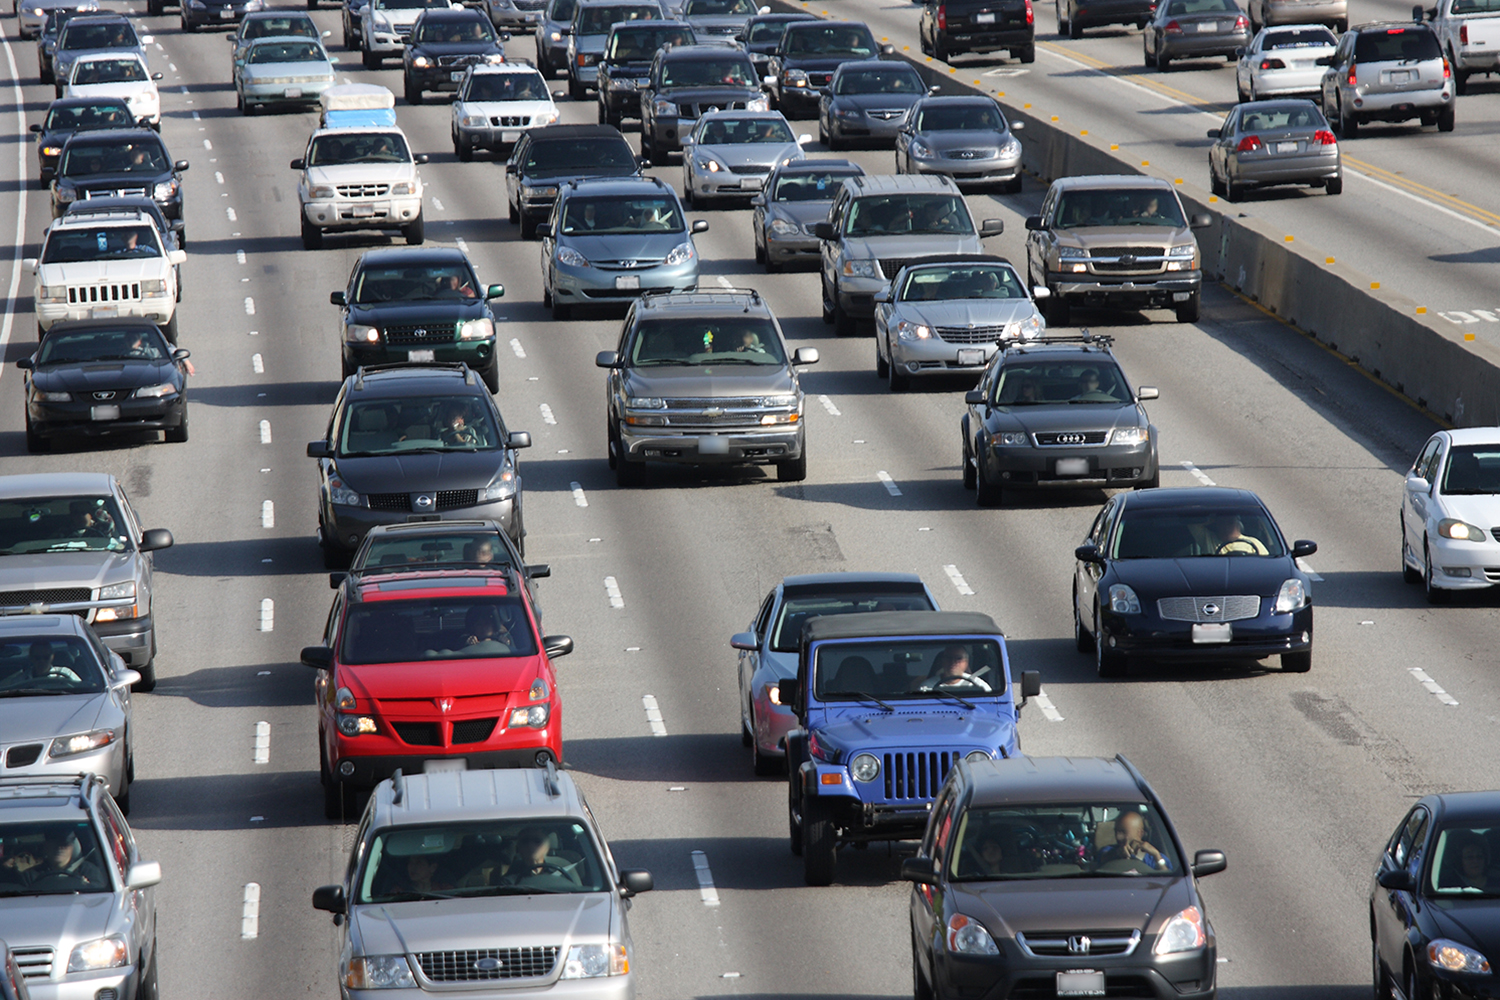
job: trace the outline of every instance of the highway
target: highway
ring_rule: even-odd
[[[1398,575],[1397,505],[1403,472],[1434,424],[1356,369],[1217,286],[1206,289],[1202,322],[1187,327],[1149,316],[1074,313],[1093,332],[1110,334],[1129,378],[1162,391],[1149,408],[1161,432],[1164,487],[1210,482],[1258,490],[1290,537],[1318,541],[1314,670],[1283,676],[1274,663],[1134,669],[1126,681],[1102,683],[1072,644],[1068,598],[1073,554],[1104,494],[1048,494],[981,511],[960,484],[958,424],[965,384],[940,384],[893,397],[874,375],[870,337],[839,339],[819,321],[815,274],[762,275],[753,264],[748,210],[702,212],[703,284],[759,287],[781,318],[792,347],[817,346],[823,361],[806,372],[809,479],[794,485],[752,472],[657,471],[646,489],[620,491],[604,462],[603,380],[593,355],[616,345],[618,314],[554,323],[542,308],[537,248],[506,222],[501,165],[452,157],[445,104],[397,109],[426,166],[428,239],[467,248],[484,282],[504,282],[500,405],[510,426],[534,435],[523,461],[529,559],[553,565],[540,590],[549,632],[573,634],[578,651],[560,662],[566,756],[624,867],[652,869],[658,889],[634,901],[635,967],[642,999],[910,996],[907,889],[886,849],[842,852],[838,886],[810,890],[786,845],[784,782],[755,778],[739,739],[731,633],[745,628],[766,591],[787,573],[848,569],[919,571],[948,609],[988,611],[1008,630],[1014,669],[1040,669],[1055,720],[1031,704],[1020,732],[1030,754],[1128,754],[1161,793],[1189,849],[1224,848],[1230,869],[1202,883],[1220,949],[1220,985],[1227,1000],[1365,1000],[1371,987],[1366,897],[1376,852],[1417,794],[1490,785],[1500,692],[1491,664],[1497,604],[1482,596],[1431,609]],[[0,472],[108,470],[121,477],[147,527],[170,527],[177,544],[157,556],[158,690],[136,699],[137,773],[132,820],[146,857],[160,859],[160,977],[167,1000],[246,1000],[335,995],[336,929],[309,905],[312,888],[340,878],[354,826],[322,819],[310,674],[297,652],[320,636],[331,595],[315,541],[315,471],[304,444],[321,435],[338,382],[337,309],[327,302],[373,237],[334,238],[318,253],[300,249],[293,158],[301,156],[313,114],[237,115],[222,34],[181,35],[174,15],[151,19],[169,149],[192,164],[185,178],[189,233],[180,343],[193,351],[192,440],[179,446],[131,441],[25,456],[19,359],[34,348],[30,274],[0,267],[13,313],[0,369]],[[1430,261],[1418,243],[1478,254],[1488,245],[1467,224],[1432,215],[1420,241],[1378,238],[1414,204],[1353,180],[1335,206],[1318,195],[1253,202],[1254,210],[1295,212],[1308,237],[1392,252],[1386,272],[1418,284],[1429,271],[1479,294],[1471,268]],[[49,212],[24,131],[52,97],[6,17],[4,55],[19,67],[22,105],[0,111],[0,190],[33,255]],[[1101,122],[1162,101],[1065,62],[1071,51],[1130,66],[1134,35],[1047,46],[1019,87],[1052,88],[1062,112]],[[1480,174],[1492,88],[1478,81],[1453,134],[1359,140],[1362,157]],[[1136,139],[1180,158],[1201,178],[1201,115],[1139,112],[1130,121],[1160,122]],[[1021,196],[970,196],[975,216],[1006,221],[993,250],[1022,260],[1022,221],[1043,193],[1031,180]],[[1221,68],[1172,74],[1172,84],[1222,102],[1233,79]],[[852,7],[890,36],[915,24],[915,7]],[[399,89],[399,70],[368,72],[335,45],[342,75]],[[562,102],[565,122],[594,121],[594,106]],[[889,170],[888,150],[851,153],[871,170]],[[253,763],[258,724],[269,724],[268,763]],[[666,735],[653,735],[641,699],[659,704]],[[325,6],[314,16],[337,36],[338,12]],[[703,852],[712,882],[701,883],[692,852]],[[509,52],[528,57],[532,41],[518,36]],[[677,165],[654,171],[680,186]]]

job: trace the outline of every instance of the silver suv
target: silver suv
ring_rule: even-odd
[[[0,616],[44,612],[76,614],[90,624],[105,646],[142,676],[134,690],[149,691],[155,687],[154,659],[156,643],[152,613],[153,551],[172,546],[174,537],[167,529],[143,529],[123,487],[113,475],[102,473],[48,473],[0,477],[0,555],[8,557],[0,562]]]
[[[1374,121],[1390,123],[1419,119],[1424,126],[1436,125],[1441,132],[1454,131],[1456,98],[1451,67],[1444,57],[1435,31],[1427,23],[1417,22],[1383,22],[1358,25],[1343,34],[1334,55],[1320,58],[1317,63],[1327,67],[1321,82],[1321,100],[1324,113],[1342,139],[1352,139],[1358,135],[1361,124]]]
[[[134,836],[110,795],[107,784],[90,774],[71,778],[29,777],[0,779],[0,850],[7,862],[0,866],[0,939],[8,944],[32,998],[39,1000],[115,997],[125,1000],[158,997],[155,887],[162,879],[160,864],[141,860]]]
[[[312,906],[334,913],[341,943],[338,976],[344,998],[390,996],[389,990],[408,989],[399,996],[440,995],[474,1000],[555,995],[574,1000],[633,1000],[633,946],[626,917],[630,898],[653,887],[649,871],[617,869],[608,846],[573,778],[549,765],[546,769],[446,771],[406,776],[399,772],[375,788],[359,827],[343,883],[316,889]]]

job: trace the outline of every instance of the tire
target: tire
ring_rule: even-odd
[[[684,174],[683,195],[681,200],[684,206],[690,208],[694,208],[694,200],[691,187],[686,175],[686,170]],[[706,208],[706,205],[700,203],[695,207],[702,208]]]
[[[1023,191],[1024,177],[1019,173],[1014,179],[1006,183],[1002,188],[1002,192],[1006,194],[1021,194]]]
[[[1226,177],[1225,184],[1225,196],[1226,200],[1232,203],[1240,201],[1243,197],[1245,188]]]
[[[844,141],[831,133],[829,133],[826,141],[826,145],[829,151],[840,151],[844,149],[846,145]]]
[[[615,470],[617,487],[624,489],[640,487],[644,484],[645,477],[644,468],[644,462],[637,462],[626,459],[622,454],[616,455]]]
[[[1224,186],[1211,166],[1210,169],[1210,191],[1214,195],[1227,198],[1227,193]]]
[[[1170,68],[1172,60],[1170,57],[1166,56],[1164,51],[1159,49],[1155,58],[1155,67],[1159,72],[1164,73],[1170,72]]]
[[[664,151],[660,150],[654,140],[650,144],[649,152],[646,154],[652,166],[663,166],[668,164],[668,154]],[[645,124],[643,120],[643,134],[645,131]]]
[[[1035,43],[1020,47],[1012,53],[1022,64],[1033,64],[1035,61]]]
[[[801,826],[794,817],[791,806],[792,796],[789,790],[788,820],[789,830],[789,846],[791,854],[798,857],[803,856],[803,839]],[[789,756],[787,762],[789,778],[789,787],[799,778]]]
[[[126,777],[122,780],[121,794],[114,796],[116,805],[122,815],[128,817],[130,813],[131,798],[130,793],[130,767],[128,763],[125,770]],[[138,998],[145,995],[143,986],[136,994]]]
[[[1343,189],[1343,179],[1341,175],[1336,177],[1327,179],[1324,186],[1326,194],[1331,195],[1340,195]]]
[[[756,264],[761,265],[767,264],[767,260],[765,250],[759,241],[755,241],[754,248],[754,260]]]
[[[779,482],[803,482],[807,476],[807,446],[804,439],[801,455],[796,459],[786,460],[776,463],[777,478]]]
[[[1158,466],[1157,470],[1150,479],[1133,487],[1136,490],[1155,489],[1160,488],[1160,470]]]
[[[1440,112],[1437,125],[1440,132],[1449,133],[1455,131],[1456,117],[1455,109],[1450,106],[1445,108]]]
[[[322,248],[322,231],[309,223],[304,216],[301,222],[301,241],[305,250],[314,251]]]
[[[1237,99],[1238,103],[1247,103],[1253,99],[1248,91],[1241,87],[1237,84]]]
[[[55,83],[55,78],[49,64],[48,66],[40,68],[39,73],[40,82],[45,84],[50,83]]]
[[[152,956],[148,970],[137,989],[135,1000],[160,1000],[157,952],[156,943],[153,939],[152,948]]]
[[[570,74],[568,81],[567,89],[570,98],[575,101],[582,101],[586,96],[586,88],[573,79]]]
[[[520,220],[520,214],[516,204],[508,201],[507,205],[508,209],[508,221],[512,224],[517,224]]]
[[[186,443],[189,438],[189,423],[187,407],[185,403],[182,418],[179,427],[167,429],[164,433],[164,440],[168,443]]]
[[[543,299],[542,299],[544,308],[550,310],[553,304],[553,296],[550,289],[544,283],[543,290]]]
[[[1077,599],[1078,597],[1076,579],[1072,587],[1073,606],[1072,616],[1074,627],[1075,648],[1081,653],[1094,653],[1094,636],[1084,628],[1078,610]]]
[[[1393,994],[1390,979],[1381,960],[1378,947],[1372,939],[1371,949],[1372,959],[1372,980],[1374,987],[1374,1000],[1393,1000]]]
[[[881,354],[879,347],[879,339],[877,338],[875,342],[875,371],[877,378],[888,378],[890,366]]]
[[[971,455],[969,441],[965,430],[965,438],[961,450],[961,469],[962,485],[965,490],[972,490],[977,488],[977,476],[976,467]]]
[[[934,992],[931,985],[923,974],[918,963],[916,946],[913,942],[912,953],[913,983],[913,994],[914,1000],[936,1000]]]
[[[1407,540],[1403,521],[1402,529],[1401,568],[1403,582],[1411,586],[1422,581],[1422,573],[1410,566],[1407,562],[1405,556],[1407,549]]]
[[[572,309],[570,305],[560,302],[555,295],[552,296],[551,311],[554,320],[564,321],[570,318]]]
[[[456,158],[461,162],[470,162],[473,160],[474,152],[473,146],[468,143],[464,142],[460,138],[455,138],[453,144]]]
[[[1072,40],[1080,40],[1083,36],[1083,25],[1075,18],[1069,18],[1068,27],[1068,37]]]
[[[1283,672],[1292,673],[1305,673],[1310,671],[1312,659],[1311,651],[1281,654],[1280,660]]]
[[[413,222],[403,227],[401,231],[407,245],[418,246],[423,244],[425,237],[425,224],[423,216],[420,212]]]
[[[612,470],[616,469],[617,463],[617,439],[614,432],[613,425],[608,425],[606,432],[607,446],[606,451],[608,468]]]
[[[489,392],[493,395],[499,392],[499,366],[498,355],[492,359],[490,364],[479,373],[481,378]]]
[[[1468,93],[1469,72],[1457,69],[1457,62],[1450,51],[1448,61],[1451,67],[1455,67],[1452,71],[1454,86],[1454,91],[1456,96],[1462,96]]]
[[[833,325],[835,321],[835,317],[834,312],[829,300],[825,289],[822,295],[822,310],[821,314],[822,322],[826,325]]]
[[[1063,326],[1068,325],[1070,317],[1070,304],[1059,295],[1055,294],[1046,300],[1048,304],[1046,309],[1048,326]]]
[[[1177,323],[1195,323],[1199,321],[1201,310],[1201,292],[1194,292],[1188,302],[1177,306],[1175,310]]]
[[[523,213],[518,213],[519,217],[520,235],[523,240],[533,240],[537,238],[537,221],[529,218]]]
[[[1349,139],[1356,139],[1359,134],[1359,124],[1356,118],[1345,115],[1343,106],[1340,102],[1337,124],[1340,138]]]
[[[741,735],[742,746],[749,748],[753,747],[755,744],[754,736],[751,727],[746,725],[742,718]]]
[[[154,638],[153,640],[153,657],[151,661],[139,667],[135,668],[142,679],[131,687],[133,692],[149,693],[156,689],[157,680],[154,662]]]
[[[802,811],[802,830],[804,873],[805,882],[810,886],[826,886],[832,884],[836,868],[837,839],[835,830],[827,809],[820,802],[805,802]]]
[[[51,443],[49,439],[35,433],[29,419],[26,424],[26,444],[27,452],[31,454],[44,454],[51,451]]]
[[[362,51],[362,63],[365,69],[370,70],[376,70],[380,68],[382,61],[381,57],[368,51]]]
[[[856,320],[851,316],[839,305],[837,289],[835,288],[832,305],[835,331],[836,337],[853,336],[856,331]]]
[[[331,778],[323,787],[325,818],[331,821],[342,822],[353,822],[359,817],[353,813],[358,791],[350,784]]]
[[[999,507],[1003,501],[1003,488],[990,483],[983,461],[976,464],[975,477],[976,505],[982,508]]]
[[[1103,679],[1123,678],[1126,674],[1127,665],[1125,657],[1117,653],[1109,652],[1104,645],[1099,613],[1096,607],[1093,634],[1097,675]]]
[[[348,31],[346,26],[342,31],[342,42],[343,48],[347,51],[351,51],[356,50],[357,46],[353,38]]]
[[[1428,546],[1424,542],[1423,563],[1424,568],[1422,577],[1426,599],[1429,605],[1442,605],[1448,603],[1450,596],[1448,592],[1434,585],[1434,573]]]
[[[752,734],[751,741],[753,773],[757,776],[766,777],[777,775],[781,773],[785,762],[783,758],[768,756],[762,754]]]
[[[172,317],[168,321],[161,329],[163,334],[171,345],[176,346],[178,342],[179,332],[179,320],[178,311],[174,309]]]
[[[186,33],[195,33],[198,26],[193,22],[185,17],[181,21],[182,30]]]
[[[1060,37],[1067,37],[1069,33],[1069,20],[1065,13],[1065,6],[1060,2],[1055,2],[1054,6],[1055,10],[1055,18],[1057,25],[1057,32]]]

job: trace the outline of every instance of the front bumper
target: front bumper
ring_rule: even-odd
[[[699,286],[699,261],[696,254],[682,264],[657,266],[626,271],[574,266],[552,261],[552,292],[554,299],[573,304],[606,303],[627,304],[647,292],[693,291]],[[635,287],[619,287],[618,279],[636,279]]]
[[[1296,612],[1276,614],[1264,609],[1257,618],[1231,622],[1232,638],[1228,643],[1194,643],[1191,623],[1164,620],[1156,616],[1154,606],[1148,614],[1122,615],[1102,609],[1100,621],[1102,632],[1097,638],[1112,652],[1154,660],[1198,660],[1259,659],[1277,655],[1310,651],[1312,647],[1313,609],[1310,605]],[[1268,606],[1274,601],[1266,597],[1261,603]]]
[[[524,11],[509,7],[503,7],[492,3],[488,8],[488,12],[491,22],[496,28],[533,30],[542,22],[542,11]]]
[[[330,78],[325,80],[287,84],[249,83],[242,86],[242,98],[245,103],[266,106],[282,104],[314,104],[318,103],[322,93],[334,84],[334,79]]]
[[[302,214],[309,224],[324,231],[347,231],[400,228],[413,222],[421,215],[422,197],[416,195],[360,201],[346,199],[309,201],[302,206]]]
[[[324,499],[320,501],[323,508],[323,520],[328,539],[335,542],[339,548],[352,551],[356,549],[370,529],[378,525],[399,524],[405,523],[414,515],[414,511],[390,511],[331,504]],[[509,498],[435,511],[441,520],[473,520],[492,519],[500,523],[507,534],[515,538],[517,498],[514,494]]]
[[[27,408],[33,432],[42,438],[57,435],[79,435],[91,437],[135,431],[162,430],[179,427],[186,411],[186,397],[179,392],[169,397],[150,399],[126,399],[109,405],[118,408],[118,417],[96,419],[94,414],[97,408],[87,402],[49,403],[29,402]]]
[[[1076,956],[1059,959],[1025,957],[1014,941],[1001,941],[1003,957],[987,958],[955,955],[944,949],[932,954],[934,992],[957,997],[1055,996],[1057,973],[1083,969],[1105,972],[1107,996],[1155,998],[1159,1000],[1211,1000],[1215,996],[1216,948],[1213,941],[1196,953],[1157,957],[1141,953],[1145,945],[1130,956]]]
[[[151,615],[143,617],[110,622],[96,622],[91,625],[92,629],[106,647],[120,656],[130,668],[136,668],[150,663],[155,654],[154,625]]]
[[[189,2],[182,7],[181,16],[187,23],[199,26],[215,24],[232,25],[238,24],[242,20],[247,10],[258,10],[262,8],[257,4],[253,8],[245,5],[214,7],[196,6]]]
[[[1251,40],[1249,30],[1230,34],[1214,34],[1203,37],[1184,35],[1165,39],[1160,50],[1162,54],[1171,59],[1190,59],[1234,55],[1239,49],[1248,48]]]
[[[138,970],[134,966],[95,973],[74,973],[65,975],[61,981],[52,981],[29,979],[25,982],[32,1000],[97,1000],[102,997],[134,998],[137,994],[140,986]],[[53,959],[60,959],[65,969],[69,955],[63,954]],[[15,948],[26,946],[20,942],[13,941],[10,947]]]
[[[471,147],[478,149],[507,150],[514,146],[525,129],[490,125],[482,126],[470,126],[458,125],[459,136]]]
[[[1264,185],[1315,182],[1340,175],[1340,158],[1336,148],[1331,151],[1305,155],[1258,157],[1249,160],[1236,158],[1231,161],[1237,169],[1233,171],[1234,179],[1241,183]]]
[[[1021,174],[1021,156],[1019,152],[1013,156],[984,159],[959,159],[944,157],[926,159],[910,158],[912,172],[921,175],[947,175],[959,182],[990,181],[1012,181]]]
[[[767,229],[764,233],[764,241],[767,257],[774,263],[782,265],[801,262],[815,264],[819,262],[821,255],[821,241],[815,237],[802,233],[791,235],[781,235]]]
[[[438,66],[426,68],[407,68],[406,72],[414,84],[425,92],[445,92],[456,93],[465,73],[465,67]]]
[[[0,759],[9,760],[12,749],[41,747],[41,754],[33,764],[25,766],[6,766],[6,777],[18,777],[39,775],[62,777],[85,773],[96,774],[107,782],[113,790],[119,790],[123,785],[126,772],[126,746],[122,738],[94,752],[52,759],[47,754],[50,738],[33,740],[20,740],[0,744]]]
[[[110,305],[108,317],[139,317],[149,319],[162,326],[169,322],[175,310],[175,302],[169,295],[142,300],[121,302]],[[45,331],[58,322],[68,320],[84,320],[100,317],[98,305],[45,303],[34,305],[38,324]]]
[[[1202,278],[1201,271],[1170,272],[1170,276],[1121,276],[1051,273],[1047,280],[1054,296],[1061,296],[1089,305],[1104,305],[1120,308],[1169,308],[1189,300],[1201,292]]]
[[[538,739],[517,740],[506,749],[459,752],[452,748],[431,747],[432,752],[424,754],[407,751],[403,753],[363,755],[341,754],[332,769],[340,781],[363,788],[369,788],[390,777],[399,769],[406,773],[422,773],[425,761],[432,760],[449,761],[463,759],[470,770],[536,767],[536,753],[546,749],[561,763],[560,752],[548,742],[548,730],[537,730]],[[345,763],[351,765],[352,773],[345,774]],[[382,991],[382,995],[390,995],[389,991]]]
[[[770,172],[769,166],[764,174],[742,174],[729,171],[693,171],[693,196],[724,197],[751,197],[762,192]]]
[[[904,122],[904,115],[888,120],[875,118],[862,114],[857,117],[846,118],[835,115],[831,117],[829,132],[831,138],[846,139],[894,140]]]
[[[1429,537],[1428,544],[1434,570],[1433,583],[1435,587],[1453,590],[1475,590],[1486,589],[1500,583],[1500,546],[1488,541],[1481,543],[1452,540],[1432,533]]]
[[[632,461],[655,461],[679,464],[704,465],[763,464],[797,459],[803,452],[804,444],[801,429],[792,427],[765,431],[743,428],[693,434],[668,434],[652,428],[634,428],[621,424],[620,443]]]
[[[791,86],[781,85],[778,91],[778,99],[779,109],[789,118],[800,118],[813,117],[817,114],[820,98],[819,88],[808,86]]]
[[[1149,483],[1157,473],[1158,461],[1154,446],[1150,443],[1136,445],[1077,447],[989,446],[983,458],[987,481],[1008,487],[1067,488],[1126,488]],[[1067,466],[1058,463],[1086,462],[1086,472],[1065,472]]]
[[[470,988],[476,984],[465,984],[460,994],[465,1000],[634,1000],[636,994],[633,973],[621,976],[559,981],[530,988],[520,989],[507,986],[503,980],[487,988]],[[347,990],[341,987],[341,1000],[428,1000],[446,994],[420,989]]]
[[[371,32],[370,36],[365,45],[365,52],[383,57],[401,55],[404,51],[406,36],[394,31],[377,30]]]
[[[345,340],[342,350],[344,362],[351,367],[396,363],[401,364],[464,363],[476,372],[486,369],[495,359],[496,340],[492,339],[463,341],[453,340],[423,348],[403,347],[391,347],[384,344],[352,344]],[[430,359],[425,352],[431,352]]]
[[[609,113],[625,118],[639,119],[641,115],[640,100],[640,88],[649,83],[649,77],[630,77],[633,85],[627,86],[614,82],[614,77],[598,91]]]
[[[846,277],[840,279],[836,291],[839,306],[848,315],[860,319],[872,319],[874,315],[874,295],[890,286],[890,280],[882,278]]]
[[[941,375],[960,373],[981,374],[999,350],[997,343],[953,344],[935,337],[918,341],[907,341],[894,336],[890,343],[890,364],[910,376]]]

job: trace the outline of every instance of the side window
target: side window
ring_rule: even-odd
[[[754,626],[754,630],[758,638],[764,638],[766,632],[769,627],[772,612],[775,602],[775,591],[773,590],[765,599],[757,615]]]
[[[120,488],[118,495],[121,511],[126,521],[127,532],[132,540],[139,541],[142,531],[133,506],[123,488]]]
[[[370,814],[368,810],[362,819],[352,847],[344,879],[345,884],[347,889],[352,892],[355,877],[359,866],[367,850],[367,836],[369,832],[370,820]]]
[[[617,353],[623,358],[628,356],[627,347],[635,333],[636,307],[632,304],[622,327]]]
[[[580,802],[589,827],[609,869],[611,881],[618,882],[619,878],[617,866],[613,857],[611,849],[587,803],[582,797],[580,792]]]
[[[946,834],[951,823],[954,803],[957,797],[957,786],[950,782],[940,793],[938,801],[935,803],[931,819],[921,845],[921,853],[936,860],[941,861],[941,845],[946,844]]]
[[[1102,548],[1104,533],[1104,526],[1106,522],[1106,513],[1108,508],[1107,506],[1100,511],[1092,525],[1087,536],[1087,541],[1091,542],[1098,548]]]
[[[1221,139],[1228,139],[1234,132],[1237,126],[1239,115],[1238,105],[1227,114],[1224,123],[1221,127]]]
[[[1403,834],[1403,844],[1407,845],[1405,866],[1414,878],[1419,874],[1423,863],[1429,822],[1427,811],[1419,809],[1408,824],[1407,829]]]
[[[333,602],[325,625],[324,644],[331,648],[335,645],[342,604],[341,592]]]
[[[110,797],[106,795],[101,797],[100,807],[98,812],[105,834],[104,852],[113,862],[114,868],[120,882],[123,882],[131,862],[132,847],[129,836],[125,833],[122,822],[111,808],[114,803],[103,801]]]
[[[1411,857],[1413,845],[1425,830],[1428,817],[1426,810],[1420,806],[1413,809],[1402,826],[1393,848],[1390,852],[1392,860],[1400,867],[1406,867]]]
[[[1426,457],[1426,461],[1422,469],[1422,476],[1430,483],[1434,483],[1446,450],[1442,439],[1435,439],[1430,452]]]

